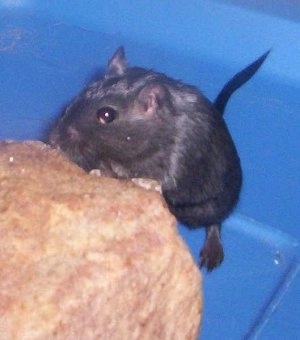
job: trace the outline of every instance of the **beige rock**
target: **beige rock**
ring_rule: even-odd
[[[198,330],[202,311],[201,276],[187,248],[177,232],[175,221],[166,208],[159,193],[141,188],[131,182],[88,175],[57,152],[39,142],[0,142],[0,340],[70,339],[74,340],[105,339],[121,340],[148,339],[197,339]]]

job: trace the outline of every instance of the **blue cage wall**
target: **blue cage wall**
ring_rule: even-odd
[[[268,49],[273,49],[266,62],[252,80],[234,94],[227,107],[225,117],[240,154],[244,172],[244,183],[240,202],[234,214],[224,223],[223,236],[226,257],[222,267],[211,274],[204,274],[205,308],[202,329],[202,339],[239,339],[248,338],[271,339],[300,339],[300,308],[298,302],[300,295],[299,256],[300,222],[300,98],[300,5],[293,1],[266,1],[262,4],[257,1],[182,1],[99,1],[1,0],[0,5],[0,116],[0,139],[42,139],[48,127],[66,104],[97,74],[105,68],[107,61],[118,45],[124,45],[130,64],[152,68],[197,86],[212,100],[229,78]],[[203,230],[190,231],[179,225],[180,232],[187,242],[196,260],[204,237]]]

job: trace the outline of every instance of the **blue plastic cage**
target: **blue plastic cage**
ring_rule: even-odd
[[[294,0],[262,1],[163,0],[155,2],[148,0],[81,1],[19,0],[0,0],[0,139],[40,139],[61,110],[106,64],[107,60],[119,45],[124,45],[131,64],[152,68],[197,86],[212,100],[230,77],[271,47],[272,52],[258,74],[234,95],[227,106],[225,117],[240,154],[244,173],[244,183],[240,202],[235,212],[225,221],[222,235],[225,249],[225,259],[223,265],[211,274],[204,273],[204,311],[201,339],[300,339],[300,163],[300,3]],[[192,231],[179,226],[181,232],[196,259],[204,236],[203,229]]]

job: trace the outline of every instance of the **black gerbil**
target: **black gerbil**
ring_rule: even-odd
[[[163,74],[137,67],[128,67],[123,48],[121,46],[109,61],[106,74],[102,79],[91,84],[69,105],[50,135],[50,144],[60,149],[72,160],[86,170],[99,169],[106,175],[122,178],[147,178],[158,180],[162,186],[162,193],[171,212],[182,222],[190,227],[206,226],[206,240],[201,253],[200,265],[206,267],[209,272],[223,261],[223,250],[220,238],[220,228],[222,222],[234,208],[238,200],[242,181],[242,173],[239,158],[235,147],[222,116],[226,104],[231,94],[254,74],[266,58],[267,53],[234,77],[223,89],[213,105],[196,87],[171,79]]]

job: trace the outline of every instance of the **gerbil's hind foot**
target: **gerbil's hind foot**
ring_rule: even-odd
[[[219,266],[222,262],[224,257],[223,247],[221,242],[220,233],[220,225],[212,225],[207,227],[206,228],[206,239],[203,247],[200,253],[200,267],[206,267],[208,272],[212,271],[214,269]]]

